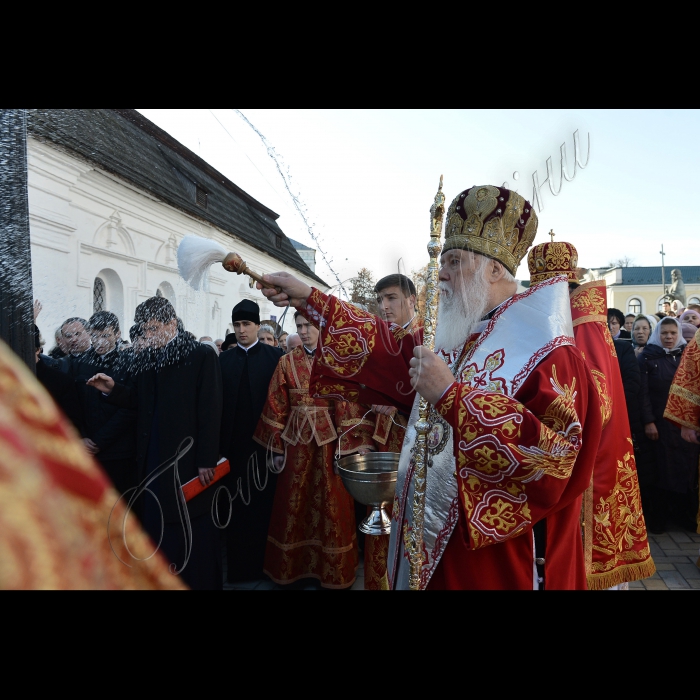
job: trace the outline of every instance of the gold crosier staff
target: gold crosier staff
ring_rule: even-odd
[[[426,486],[428,459],[427,436],[431,426],[428,421],[429,403],[425,398],[421,397],[419,405],[419,416],[415,426],[417,437],[413,448],[414,476],[413,519],[412,530],[404,532],[404,543],[410,559],[409,588],[413,590],[420,590],[420,577],[424,559],[423,540]],[[441,174],[439,187],[430,211],[431,215],[430,241],[427,247],[430,258],[426,288],[426,300],[423,341],[423,346],[432,352],[434,348],[438,306],[438,262],[441,246],[440,240],[443,226],[445,196],[442,191],[443,179]]]

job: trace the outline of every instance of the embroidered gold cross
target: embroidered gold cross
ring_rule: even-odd
[[[552,228],[549,233],[549,234],[551,238],[551,242],[554,242],[554,238],[555,234]]]

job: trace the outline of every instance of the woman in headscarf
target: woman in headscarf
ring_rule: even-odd
[[[646,345],[652,333],[652,325],[647,315],[639,314],[634,320],[632,328],[632,340],[635,353],[638,357]]]
[[[681,323],[686,323],[691,324],[697,328],[700,327],[700,312],[694,309],[686,309],[680,318]]]
[[[697,508],[697,467],[700,454],[700,445],[693,445],[682,440],[680,428],[663,417],[671,386],[687,341],[682,337],[680,321],[672,317],[666,317],[657,325],[638,359],[641,372],[640,402],[646,445],[654,459],[654,473],[639,478],[645,513],[651,532],[657,534],[664,532],[671,517],[675,516],[681,526],[692,531],[696,529],[695,517]]]

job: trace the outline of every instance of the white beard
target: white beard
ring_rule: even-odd
[[[462,277],[462,283],[456,293],[443,282],[439,284],[441,293],[439,302],[435,344],[435,349],[449,351],[461,349],[477,324],[486,312],[488,288],[488,283],[483,274],[483,269],[477,268],[474,274]]]

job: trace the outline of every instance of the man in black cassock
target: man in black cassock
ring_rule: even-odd
[[[121,408],[103,400],[99,390],[85,384],[96,373],[101,372],[113,378],[117,383],[126,384],[130,376],[128,357],[119,352],[118,347],[121,336],[118,318],[111,312],[101,311],[94,314],[88,321],[87,328],[93,346],[76,358],[69,369],[69,374],[75,382],[82,409],[83,421],[83,442],[86,448],[100,463],[119,492],[137,485],[136,476],[136,409]]]
[[[147,493],[139,498],[140,513],[144,527],[157,545],[162,535],[161,551],[176,567],[185,582],[193,589],[221,589],[223,585],[220,534],[212,520],[211,507],[215,487],[208,488],[187,503],[186,514],[179,511],[178,488],[174,481],[175,461],[181,485],[197,477],[203,485],[211,485],[217,461],[222,399],[221,374],[216,352],[178,330],[178,320],[171,303],[161,297],[153,297],[136,307],[135,322],[140,323],[147,348],[138,354],[132,378],[127,385],[117,384],[102,372],[87,382],[109,396],[105,399],[115,405],[137,408],[137,476],[139,483],[162,467],[166,471],[147,487],[156,494],[157,501]],[[194,439],[187,453],[177,452],[187,437]],[[189,540],[188,522],[192,530]]]
[[[222,490],[219,495],[219,515],[224,523],[231,508],[231,519],[226,529],[227,549],[227,577],[229,583],[262,578],[267,534],[274,498],[277,476],[267,469],[264,451],[252,438],[267,397],[269,384],[282,353],[281,349],[259,342],[257,335],[260,324],[259,307],[255,302],[245,299],[233,308],[232,318],[238,346],[220,354],[220,359],[223,387],[223,410],[221,428],[220,453],[230,461],[231,471],[222,481],[230,494]],[[258,486],[266,485],[261,492],[257,487],[253,469],[259,474]],[[233,500],[229,507],[229,494]]]

